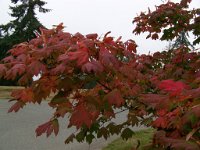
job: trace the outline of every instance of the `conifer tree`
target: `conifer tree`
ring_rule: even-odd
[[[6,56],[6,52],[13,46],[16,44],[23,42],[28,41],[36,37],[35,33],[38,32],[40,27],[44,27],[37,18],[36,16],[36,12],[34,12],[38,9],[40,13],[45,13],[50,11],[50,9],[45,9],[43,6],[47,3],[41,0],[11,0],[11,2],[16,5],[14,6],[10,6],[11,13],[10,15],[15,18],[15,19],[4,25],[0,25],[0,60]]]
[[[10,6],[11,13],[10,14],[14,19],[4,25],[0,25],[0,61],[8,55],[7,52],[10,49],[15,45],[22,42],[27,42],[36,37],[36,33],[39,33],[39,28],[41,27],[45,28],[41,23],[36,16],[36,10],[37,10],[41,13],[46,13],[50,11],[51,10],[43,7],[47,3],[41,0],[11,0],[11,1],[14,5],[15,6]],[[16,85],[16,81],[9,81],[2,79],[0,81],[0,85]]]
[[[185,31],[181,31],[183,32],[180,32],[179,36],[177,37],[175,41],[172,45],[172,49],[178,48],[183,45],[189,47],[189,48],[194,50],[195,48],[194,47],[189,41],[187,37],[188,35]]]

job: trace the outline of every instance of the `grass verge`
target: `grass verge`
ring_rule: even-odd
[[[5,100],[13,98],[11,97],[11,93],[13,90],[22,89],[25,87],[15,86],[0,86],[0,100],[7,99]],[[55,95],[56,94],[52,93],[50,95],[46,100],[48,101],[52,99]]]
[[[130,150],[134,148],[134,147],[136,148],[138,144],[138,141],[140,141],[140,146],[138,150],[142,150],[145,145],[149,143],[152,139],[154,131],[153,129],[146,129],[144,130],[136,131],[132,138],[131,138],[128,140],[127,141],[122,139],[122,138],[117,139],[112,142],[102,149],[103,150]]]
[[[10,95],[12,91],[17,89],[21,89],[24,87],[16,86],[0,86],[0,100],[3,99],[9,99],[12,97]]]

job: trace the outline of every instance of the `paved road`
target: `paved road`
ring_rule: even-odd
[[[64,140],[76,129],[67,129],[66,127],[68,124],[67,118],[64,118],[61,122],[60,127],[60,131],[57,137],[53,135],[48,138],[44,135],[36,138],[35,134],[35,130],[37,126],[45,122],[50,118],[53,111],[48,106],[46,101],[40,105],[29,105],[25,106],[22,110],[17,113],[7,113],[8,108],[13,105],[6,100],[0,100],[0,150],[99,150],[117,137],[114,136],[106,140],[102,139],[96,139],[90,146],[86,143],[79,143],[75,142],[65,145]],[[123,121],[126,117],[126,113],[122,113],[118,118],[117,122]],[[136,131],[139,128],[135,128]]]

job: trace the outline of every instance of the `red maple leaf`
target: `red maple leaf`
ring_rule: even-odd
[[[28,43],[24,42],[25,43],[21,43],[17,45],[12,49],[7,52],[9,52],[13,55],[11,56],[17,56],[23,54],[24,54],[29,50]]]
[[[66,62],[67,63],[69,59],[69,56],[65,53],[66,54],[62,54],[58,57],[57,61],[58,59],[58,62]]]
[[[51,121],[49,121],[37,127],[36,131],[35,129],[36,135],[37,136],[39,136],[46,132],[48,131],[46,130],[49,130],[51,126]]]
[[[106,49],[107,48],[101,47],[101,50],[99,54],[99,59],[102,64],[106,66],[112,66],[116,68],[120,67],[119,66],[119,63],[115,56]]]
[[[85,63],[82,67],[82,71],[84,72],[88,72],[89,73],[93,72],[97,73],[98,72],[102,72],[103,71],[103,67],[101,63],[98,61],[93,60],[90,62]]]
[[[168,126],[168,121],[163,117],[159,117],[154,121],[153,121],[152,125],[155,127],[157,127],[160,128],[158,127],[165,128]]]
[[[56,26],[56,30],[58,31],[62,31],[64,28],[64,27],[63,23],[60,23],[60,24]]]
[[[26,85],[30,83],[33,79],[32,80],[32,76],[31,76],[26,73],[26,74],[23,75],[18,81],[19,85]]]
[[[104,42],[110,44],[114,44],[113,37],[106,37],[105,39],[104,37]]]
[[[108,32],[104,35],[104,40],[103,38],[104,43],[111,44],[112,45],[116,43],[113,41],[113,37],[108,36],[107,38],[107,35],[111,33],[110,31]]]
[[[37,61],[33,61],[29,66],[28,64],[28,71],[31,75],[35,75],[36,76],[41,72],[45,72],[46,70],[46,66],[39,61],[35,60]]]
[[[33,83],[35,83],[33,88],[34,96],[35,100],[39,103],[41,103],[42,98],[43,99],[46,99],[50,94],[51,92],[55,93],[57,89],[56,88],[57,80],[56,76],[50,76],[48,77],[44,76],[42,77],[38,80]]]
[[[140,96],[142,97],[141,98],[140,101],[149,107],[157,109],[165,108],[168,107],[169,103],[168,97],[167,95],[153,94],[144,94]]]
[[[67,59],[72,60],[76,60],[77,61],[77,65],[80,66],[81,66],[87,62],[88,62],[89,56],[88,57],[88,52],[82,51],[77,51],[75,52],[69,52],[68,54],[69,58]]]
[[[15,61],[14,60],[14,57],[12,56],[7,56],[9,57],[5,57],[2,61],[6,63],[11,62]]]
[[[25,88],[27,89],[14,90],[11,95],[13,97],[17,100],[19,100],[23,102],[35,102],[34,99],[34,94],[32,89],[30,88]]]
[[[84,104],[85,103],[82,103],[77,106],[72,114],[71,119],[70,117],[70,122],[69,126],[74,125],[77,127],[78,130],[82,125],[86,125],[89,129],[90,128],[93,122],[94,116],[95,115],[96,117],[96,112],[94,115],[91,111],[90,113],[89,111]]]
[[[12,79],[12,80],[16,78],[17,75],[21,75],[25,72],[26,68],[26,65],[22,64],[15,64],[11,69],[6,72],[6,77],[4,78],[8,79]]]
[[[111,111],[104,111],[103,115],[108,118],[112,118],[110,117],[115,118],[115,114],[113,110],[109,110]]]
[[[152,39],[155,40],[159,38],[158,36],[159,35],[155,33],[155,34],[152,35]]]
[[[63,73],[66,69],[67,70],[68,67],[63,64],[60,64],[58,65],[54,68],[51,70],[51,74],[54,75]]]
[[[92,39],[93,40],[97,38],[98,36],[99,35],[95,33],[93,34],[88,34],[85,36],[89,39]]]
[[[136,53],[136,48],[137,46],[135,42],[136,41],[130,40],[126,42],[127,46],[127,49],[128,51]]]
[[[58,106],[57,107],[57,109],[55,113],[54,114],[55,116],[59,116],[64,117],[66,113],[70,112],[72,107],[72,104],[71,103],[67,101],[68,102],[64,102],[60,104],[58,104],[56,103],[51,101],[49,104],[49,106],[54,107]]]
[[[175,96],[180,94],[184,89],[188,89],[190,87],[188,86],[184,83],[180,81],[175,82],[175,81],[168,79],[170,80],[166,80],[160,81],[162,82],[158,85],[159,89],[164,90],[170,93],[172,95],[170,96]]]
[[[58,120],[56,119],[53,120],[51,120],[37,127],[38,128],[34,131],[36,132],[36,136],[39,136],[46,132],[47,137],[49,137],[54,130],[54,134],[57,135],[59,131],[59,127]]]
[[[81,66],[90,60],[89,59],[88,49],[86,45],[87,44],[82,43],[84,42],[79,42],[81,43],[78,43],[78,47],[77,51],[73,52],[68,52],[68,60],[75,60],[77,61],[77,65],[80,66]]]
[[[0,78],[1,78],[6,75],[7,68],[6,68],[4,64],[0,64]]]
[[[26,104],[20,101],[18,101],[13,105],[12,105],[10,109],[9,108],[8,113],[12,112],[12,111],[16,112],[19,111],[20,108],[24,108],[22,107]]]
[[[105,96],[105,99],[107,99],[109,104],[112,105],[116,105],[114,106],[119,107],[123,105],[125,101],[124,100],[122,96],[121,95],[120,91],[116,89],[115,89],[109,93]]]

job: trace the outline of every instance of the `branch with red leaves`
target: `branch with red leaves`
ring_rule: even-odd
[[[69,116],[69,122],[68,128],[75,126],[78,132],[73,133],[66,139],[65,143],[72,142],[75,138],[79,143],[85,140],[90,144],[94,138],[99,138],[104,137],[105,139],[114,134],[119,134],[125,139],[130,138],[134,132],[130,130],[130,126],[143,125],[155,128],[157,131],[152,142],[151,148],[181,149],[184,146],[191,150],[199,147],[200,107],[200,53],[197,51],[191,51],[187,46],[183,46],[177,49],[155,53],[151,55],[140,55],[136,53],[137,44],[132,40],[124,42],[119,38],[116,40],[107,33],[102,39],[96,34],[89,34],[85,36],[79,33],[71,34],[67,32],[63,32],[63,25],[61,24],[51,30],[41,29],[41,35],[29,42],[18,44],[9,51],[10,55],[1,61],[0,68],[0,78],[11,79],[19,78],[19,84],[26,88],[13,91],[12,94],[13,100],[17,102],[8,110],[16,112],[30,102],[39,104],[53,93],[55,95],[49,102],[49,106],[55,110],[52,119],[41,125],[36,130],[36,135],[46,134],[48,138],[53,131],[56,136],[59,130],[59,124],[58,119],[62,117]],[[157,39],[158,33],[169,25],[172,27],[164,32],[163,39],[172,39],[183,29],[196,31],[198,24],[193,22],[195,26],[191,26],[191,19],[197,19],[196,14],[199,10],[194,10],[190,11],[186,10],[190,0],[182,0],[180,4],[169,2],[160,6],[153,12],[149,11],[148,14],[141,13],[134,21],[136,25],[135,33],[150,32],[150,37]],[[117,113],[125,111],[127,111],[127,117],[124,122],[120,123],[113,122]],[[36,81],[31,81],[34,75],[42,76]],[[173,34],[167,32],[172,30]]]

